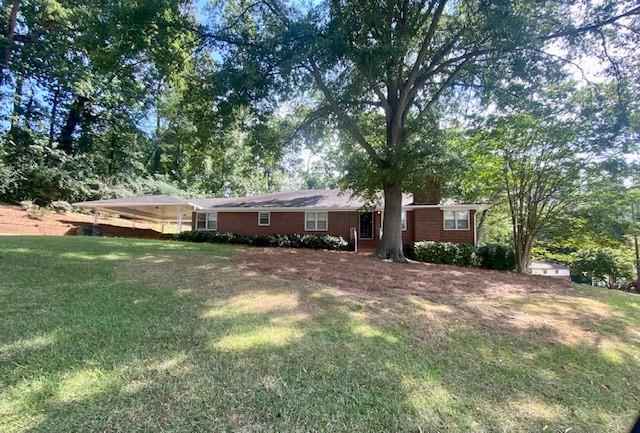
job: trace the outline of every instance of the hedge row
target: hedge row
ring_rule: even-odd
[[[447,242],[424,241],[405,245],[405,255],[414,260],[439,264],[448,264],[466,267],[479,267],[487,269],[506,270],[510,270],[514,269],[516,264],[515,255],[511,247],[500,244],[489,244],[476,248],[470,245]]]
[[[301,248],[319,249],[336,250],[348,250],[352,249],[352,245],[343,238],[329,235],[297,234],[288,234],[254,235],[250,236],[231,233],[227,233],[212,231],[196,230],[183,232],[175,236],[176,240],[182,241],[216,243],[235,244],[265,247],[278,247]]]

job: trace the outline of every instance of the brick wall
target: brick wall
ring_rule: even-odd
[[[351,238],[350,228],[358,226],[358,216],[356,212],[328,212],[328,231],[305,231],[305,211],[299,211],[295,212],[270,212],[270,226],[258,226],[258,212],[217,212],[218,224],[218,231],[234,233],[243,235],[272,234],[276,233],[281,234],[291,234],[295,233],[302,234],[306,233],[323,234],[328,234],[336,236],[341,236],[347,240]],[[195,228],[195,211],[192,216],[193,226]]]
[[[475,210],[470,210],[469,221],[470,226],[469,230],[443,230],[443,220],[444,214],[442,210],[437,208],[424,208],[413,210],[415,221],[414,220],[415,240],[420,241],[428,240],[435,241],[443,241],[474,244],[474,218]]]
[[[406,213],[407,225],[407,229],[402,232],[402,240],[403,244],[408,243],[414,241],[415,214],[415,211],[407,211]]]
[[[258,226],[258,212],[218,212],[218,231],[245,235],[268,234],[278,233],[283,234],[304,233],[327,234],[343,237],[348,240],[352,238],[351,228],[359,228],[359,218],[357,212],[348,212],[340,211],[328,212],[328,231],[306,232],[304,228],[304,210],[295,212],[271,212],[270,226]],[[443,230],[443,211],[436,208],[423,208],[407,212],[407,230],[402,232],[403,243],[426,240],[456,242],[474,244],[474,210],[470,210],[470,230]],[[361,248],[375,248],[379,240],[379,235],[381,220],[381,212],[374,212],[374,239],[360,241]],[[193,227],[195,227],[195,212],[192,218]]]

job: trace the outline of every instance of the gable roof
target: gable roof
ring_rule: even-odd
[[[353,196],[349,190],[327,189],[318,190],[295,190],[256,196],[231,198],[193,199],[189,201],[205,209],[225,209],[229,208],[242,209],[301,209],[326,209],[330,210],[359,209],[366,207],[368,203],[363,197]],[[409,205],[413,200],[411,194],[405,194],[403,198],[403,206]]]

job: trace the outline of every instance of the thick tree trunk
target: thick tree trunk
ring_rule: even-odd
[[[59,148],[70,155],[73,150],[73,135],[80,121],[83,110],[88,99],[82,96],[75,96],[72,102],[64,125],[60,133],[59,142]]]
[[[393,260],[395,262],[406,263],[407,261],[403,254],[402,245],[401,217],[402,207],[402,194],[401,183],[397,181],[384,186],[384,203],[383,226],[383,235],[375,252],[375,255],[380,258]]]
[[[5,38],[0,54],[0,84],[5,84],[5,72],[8,68],[11,59],[13,47],[13,41],[17,24],[17,16],[20,8],[21,0],[13,0],[11,9],[5,32]]]
[[[530,265],[531,260],[531,256],[533,244],[533,240],[530,236],[522,235],[518,235],[516,242],[516,271],[519,273],[528,273]]]

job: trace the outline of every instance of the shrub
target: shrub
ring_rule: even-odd
[[[403,245],[403,253],[406,258],[413,260],[418,260],[416,259],[415,250],[415,243],[411,242]]]
[[[583,274],[605,284],[610,289],[623,287],[625,283],[633,278],[633,272],[631,264],[622,259],[614,250],[610,249],[595,250],[583,249],[575,253],[571,269],[573,273]]]
[[[24,200],[19,203],[21,208],[27,213],[28,217],[41,220],[46,216],[47,212],[45,208],[42,208],[37,204],[30,200]]]
[[[54,201],[50,204],[50,208],[54,210],[57,213],[63,213],[70,212],[74,209],[73,208],[70,203],[66,201],[58,200],[59,201]]]
[[[475,256],[475,249],[472,245],[447,242],[422,241],[413,244],[413,254],[416,260],[426,262],[440,264],[449,264],[467,267],[474,266],[476,261]]]
[[[493,244],[486,244],[476,249],[476,254],[478,265],[482,268],[500,270],[513,270],[516,265],[515,253],[512,247],[504,244],[495,243]]]
[[[176,240],[182,241],[235,244],[268,247],[280,247],[341,250],[346,250],[350,249],[351,245],[341,237],[327,235],[293,234],[283,234],[261,235],[247,236],[230,233],[200,230],[196,230],[180,233],[175,236]]]

